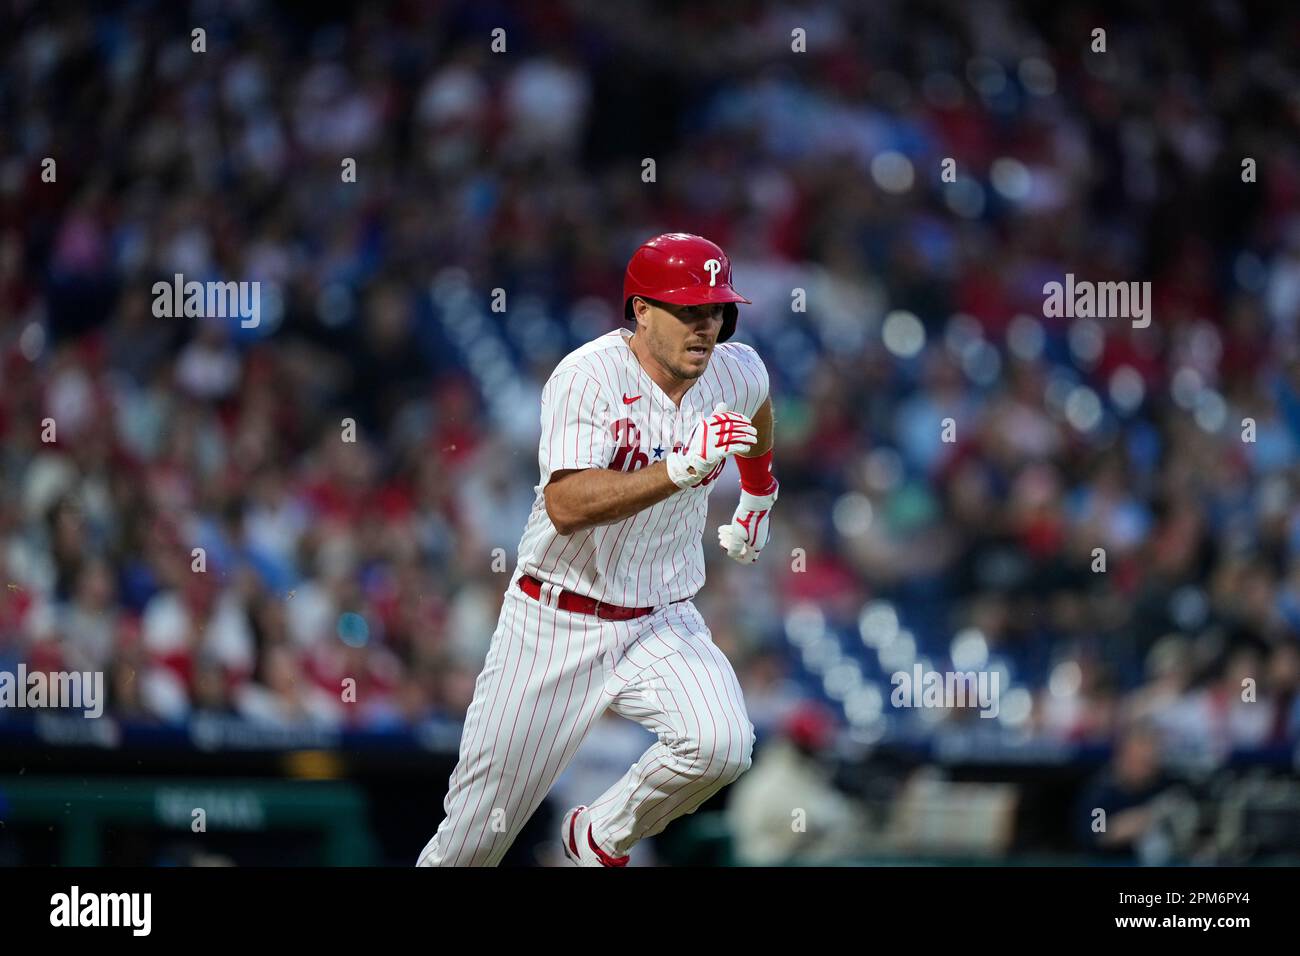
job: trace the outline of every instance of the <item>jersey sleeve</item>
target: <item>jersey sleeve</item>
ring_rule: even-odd
[[[612,452],[609,436],[608,404],[596,379],[582,371],[570,368],[556,371],[543,388],[541,404],[541,435],[539,445],[539,460],[541,483],[545,487],[554,472],[573,469],[604,468],[609,464]]]
[[[769,374],[762,359],[752,347],[743,343],[736,343],[735,353],[742,381],[739,385],[739,391],[742,399],[747,399],[744,413],[752,418],[767,400],[770,394],[770,383]]]

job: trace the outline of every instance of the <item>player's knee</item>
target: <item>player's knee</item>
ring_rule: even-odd
[[[743,728],[739,748],[740,756],[736,766],[732,780],[736,779],[752,766],[752,754],[755,740],[754,729],[751,723],[743,717],[741,723]]]
[[[698,779],[729,784],[738,778],[752,765],[752,752],[754,740],[753,729],[748,720],[742,720],[739,728],[733,725],[730,732],[702,733],[690,748],[688,775]]]
[[[742,724],[744,729],[743,734],[743,764],[741,772],[747,771],[752,765],[752,757],[755,741],[755,730],[752,724],[747,718],[742,718]]]

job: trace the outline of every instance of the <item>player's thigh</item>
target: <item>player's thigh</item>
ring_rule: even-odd
[[[748,763],[753,743],[753,728],[746,711],[739,681],[729,660],[713,642],[705,621],[691,602],[679,602],[654,615],[652,621],[618,654],[605,688],[613,700],[611,707],[620,715],[637,721],[664,739],[685,744],[727,761]]]
[[[569,732],[583,717],[593,696],[599,696],[603,675],[602,658],[613,643],[590,618],[548,608],[524,595],[508,593],[466,718],[461,745],[461,759],[527,771],[533,764],[545,738]]]

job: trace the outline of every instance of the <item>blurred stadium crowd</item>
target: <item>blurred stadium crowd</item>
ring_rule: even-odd
[[[1172,741],[1215,751],[1280,744],[1300,734],[1300,508],[1296,502],[1300,409],[1300,82],[1294,57],[1300,14],[1238,3],[1187,3],[1180,25],[1108,4],[1045,5],[1030,16],[998,0],[949,7],[908,3],[671,4],[481,3],[364,5],[335,23],[316,8],[249,3],[117,4],[76,14],[29,2],[8,5],[23,28],[1,31],[0,140],[0,527],[0,663],[107,671],[113,715],[172,723],[198,711],[381,729],[465,712],[534,493],[540,385],[567,350],[619,324],[622,267],[639,241],[666,229],[703,233],[728,249],[744,306],[737,337],[756,345],[772,373],[781,495],[769,554],[753,568],[728,567],[708,545],[711,581],[696,601],[739,672],[759,732],[775,729],[803,699],[824,699],[860,738],[982,723],[971,713],[893,709],[887,675],[914,665],[1001,672],[1001,730],[1072,741],[1109,739],[1132,718],[1146,718]],[[1043,285],[1066,274],[1153,284],[1153,321],[1043,318]],[[155,318],[152,284],[184,278],[262,282],[262,320]],[[721,523],[733,508],[734,470],[712,497]],[[358,680],[357,704],[339,702],[342,677]],[[1090,52],[1094,27],[1107,29],[1107,53]],[[190,50],[195,26],[206,27],[206,53]],[[793,29],[805,29],[808,53],[791,52]],[[506,53],[489,50],[495,27],[505,28]],[[40,179],[45,156],[57,159],[56,181]]]

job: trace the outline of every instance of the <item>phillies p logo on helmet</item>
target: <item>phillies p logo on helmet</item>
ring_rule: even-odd
[[[678,305],[724,304],[723,325],[717,341],[724,342],[733,334],[738,316],[738,303],[752,304],[731,286],[731,261],[717,244],[700,236],[683,233],[667,233],[648,240],[637,249],[629,262],[624,279],[624,319],[632,319],[631,301],[635,297]]]

